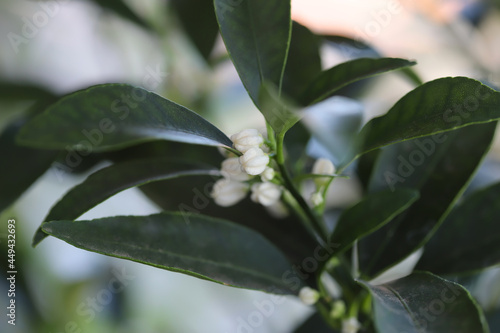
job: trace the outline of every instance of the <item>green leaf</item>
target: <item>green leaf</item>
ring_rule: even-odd
[[[425,269],[441,275],[450,274],[470,273],[500,263],[500,216],[500,182],[489,187],[476,192],[469,196],[457,207],[451,213],[425,247],[424,254],[417,265],[418,269]]]
[[[311,31],[297,22],[292,22],[292,33],[288,57],[283,79],[283,93],[287,96],[295,97],[302,93],[308,84],[319,75],[322,69],[321,59],[319,51],[320,45],[320,38],[312,33]]]
[[[272,83],[266,82],[262,86],[259,93],[259,100],[260,110],[266,120],[271,126],[277,135],[278,136],[282,136],[295,124],[301,119],[298,113],[292,105],[292,103],[279,96],[279,93],[276,87]]]
[[[85,221],[52,221],[43,224],[43,230],[53,236],[61,239],[76,247],[114,257],[122,258],[189,275],[230,286],[259,290],[282,294],[295,294],[299,290],[292,290],[281,276],[292,268],[283,254],[261,235],[249,229],[224,220],[193,214],[187,216],[177,212],[165,212],[148,216],[121,216]]]
[[[0,100],[49,100],[55,98],[55,95],[50,91],[45,88],[33,83],[12,82],[0,80]]]
[[[418,191],[403,188],[399,188],[393,191],[388,190],[369,194],[361,201],[341,214],[330,240],[332,244],[339,244],[334,253],[340,253],[350,248],[355,241],[376,230],[390,221],[396,216],[405,210],[419,198]]]
[[[214,8],[214,4],[213,0],[174,0],[169,2],[175,10],[182,25],[187,34],[204,59],[208,59],[211,53],[218,35],[219,29],[215,15]]]
[[[473,124],[489,122],[500,118],[500,93],[472,79],[461,77],[455,78],[443,78],[432,81],[418,87],[403,97],[384,115],[373,119],[364,126],[360,134],[359,147],[354,148],[355,153],[345,161],[349,162],[354,157],[374,149],[399,142],[455,129]]]
[[[142,27],[147,29],[152,30],[151,25],[142,18],[137,15],[123,0],[108,1],[104,0],[93,0],[96,4],[102,7],[115,13],[123,18],[132,22]]]
[[[415,65],[416,63],[408,60],[396,58],[382,58],[378,59],[366,58],[361,58],[342,63],[323,72],[312,82],[308,86],[304,92],[300,95],[300,101],[305,105],[313,104],[322,100],[329,96],[339,89],[351,83],[382,73]]]
[[[260,87],[266,80],[280,88],[286,63],[291,33],[291,14],[290,1],[276,0],[254,0],[250,1],[236,0],[215,0],[215,7],[222,37],[234,65],[245,87],[253,101],[258,107]]]
[[[207,176],[193,176],[183,178],[157,182],[141,186],[141,190],[152,200],[163,209],[180,211],[186,214],[193,213],[202,213],[217,218],[222,218],[252,229],[263,235],[274,244],[295,264],[301,264],[305,258],[313,256],[319,245],[300,221],[292,215],[282,218],[273,218],[264,207],[253,202],[248,198],[231,207],[223,207],[216,205],[210,197],[209,192],[215,181],[213,177]],[[327,249],[328,253],[334,250]]]
[[[369,188],[371,192],[404,187],[420,190],[420,198],[407,210],[385,226],[359,241],[360,269],[367,276],[373,276],[396,264],[424,245],[440,225],[466,187],[488,150],[495,134],[496,122],[467,127],[430,137],[404,142],[384,148],[381,152],[372,175]]]
[[[6,208],[16,200],[43,174],[47,171],[59,152],[57,151],[38,150],[19,146],[15,144],[15,138],[21,128],[27,120],[27,117],[21,117],[7,126],[0,135],[0,154],[2,162],[0,165],[0,182],[1,186],[0,197],[0,212]]]
[[[92,174],[82,183],[74,187],[58,202],[51,209],[44,221],[63,220],[74,220],[92,208],[116,194],[129,188],[146,184],[151,182],[187,176],[200,175],[217,175],[218,171],[212,168],[201,167],[198,165],[172,161],[172,158],[166,157],[161,158],[151,158],[125,162],[109,166]],[[33,240],[33,247],[42,241],[47,235],[39,228],[36,233]]]
[[[18,141],[22,144],[37,148],[60,149],[74,148],[86,153],[108,150],[115,150],[140,143],[160,139],[207,145],[222,145],[231,146],[232,142],[225,134],[200,116],[184,107],[143,89],[123,84],[107,84],[96,86],[65,96],[23,127],[18,137]]]
[[[389,283],[378,285],[371,285],[365,282],[361,283],[373,294],[374,320],[377,331],[387,333],[472,333],[489,332],[483,313],[475,301],[466,289],[460,285],[443,279],[429,273],[417,272],[403,278]]]

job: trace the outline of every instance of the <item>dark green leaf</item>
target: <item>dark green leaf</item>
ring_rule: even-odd
[[[143,185],[150,182],[175,178],[184,176],[218,174],[218,171],[212,168],[203,168],[198,165],[177,162],[173,162],[171,158],[167,157],[159,158],[144,159],[116,164],[100,170],[89,176],[85,181],[71,189],[61,200],[54,205],[47,216],[43,221],[64,220],[74,220],[92,208],[116,194],[122,191],[132,187]],[[39,228],[36,233],[32,245],[36,245],[41,241],[48,236]]]
[[[318,311],[311,316],[293,332],[295,333],[333,333],[337,332],[327,325],[325,321]]]
[[[262,205],[256,204],[249,199],[244,200],[236,205],[229,207],[222,207],[215,204],[210,196],[210,190],[216,180],[212,177],[206,176],[195,176],[179,179],[174,179],[163,182],[151,183],[141,187],[142,191],[159,206],[166,210],[173,210],[180,211],[186,214],[193,213],[200,213],[218,218],[222,218],[255,230],[271,241],[284,252],[291,261],[297,264],[301,264],[304,258],[313,256],[318,244],[301,222],[297,218],[290,216],[283,218],[273,218]]]
[[[418,199],[418,192],[410,189],[399,188],[393,191],[388,190],[369,194],[361,201],[352,207],[344,211],[340,217],[332,235],[330,239],[331,243],[340,245],[335,250],[336,253],[340,253],[350,248],[353,243],[357,240],[381,227],[390,221],[396,216],[405,210],[414,202]]]
[[[42,99],[44,100],[51,99],[55,97],[53,93],[45,88],[35,84],[31,83],[10,82],[6,81],[0,81],[0,100],[38,100]]]
[[[282,277],[284,273],[291,269],[285,256],[261,235],[249,229],[224,220],[201,215],[166,212],[149,216],[120,216],[88,221],[59,221],[47,222],[42,225],[44,231],[77,247],[106,255],[130,260],[220,283],[226,285],[283,294],[295,294],[299,290],[292,290]]]
[[[222,37],[230,56],[243,83],[254,103],[258,106],[260,86],[266,81],[268,81],[280,88],[286,63],[291,33],[291,16],[290,1],[276,0],[254,0],[250,1],[236,0],[215,0],[215,7]]]
[[[363,283],[373,296],[375,326],[379,332],[388,333],[473,333],[489,332],[483,313],[466,289],[460,285],[443,279],[429,273],[419,272],[392,282],[375,286],[367,283]]]
[[[0,154],[2,162],[0,164],[0,213],[11,204],[37,180],[50,166],[58,154],[58,151],[37,150],[16,145],[15,138],[21,128],[28,119],[23,116],[7,126],[0,135]]]
[[[413,188],[420,191],[420,199],[407,210],[385,226],[360,241],[360,269],[368,276],[373,276],[385,269],[396,264],[418,249],[426,243],[439,226],[463,191],[488,150],[494,135],[496,123],[491,123],[476,125],[434,136],[400,143],[383,149],[376,164],[369,188],[371,192],[402,187]]]
[[[417,267],[421,269],[429,270],[437,274],[457,274],[479,270],[500,263],[500,213],[500,183],[474,193],[468,197],[457,207],[453,210],[426,246],[424,253]]]
[[[308,84],[319,75],[322,69],[321,59],[319,51],[320,43],[319,37],[313,34],[310,30],[296,22],[292,23],[292,34],[287,62],[283,79],[283,93],[288,96],[295,97],[302,93]]]
[[[174,8],[181,23],[185,31],[204,59],[208,59],[214,46],[218,33],[219,29],[215,15],[214,8],[214,4],[213,0],[174,0],[170,2]]]
[[[97,86],[70,94],[49,107],[44,113],[36,117],[23,128],[18,137],[18,142],[32,147],[52,149],[65,149],[69,146],[87,153],[108,150],[114,150],[144,142],[162,139],[190,143],[208,145],[222,145],[231,146],[232,142],[227,136],[199,115],[179,105],[143,89],[122,84],[107,84]]]
[[[339,89],[351,83],[385,72],[411,66],[417,64],[414,62],[397,58],[382,58],[378,59],[366,58],[361,58],[342,63],[323,72],[312,82],[308,86],[300,98],[301,103],[308,105],[318,102],[332,94]]]
[[[137,15],[123,0],[108,1],[104,0],[92,0],[97,4],[102,7],[115,13],[123,18],[128,20],[142,27],[147,29],[152,30],[152,26],[142,18]]]
[[[278,136],[283,135],[295,124],[300,120],[299,114],[293,107],[291,102],[287,101],[283,98],[280,98],[277,88],[267,81],[262,86],[259,93],[259,99],[260,111]]]
[[[461,77],[455,78],[444,78],[429,82],[416,88],[401,99],[384,115],[373,119],[365,125],[360,134],[360,147],[353,150],[357,151],[345,162],[349,162],[355,156],[380,147],[415,138],[439,133],[473,124],[492,121],[500,118],[500,93],[495,91],[475,80]]]

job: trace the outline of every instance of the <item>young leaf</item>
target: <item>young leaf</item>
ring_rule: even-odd
[[[169,3],[175,10],[185,31],[204,59],[208,59],[214,46],[218,33],[219,29],[214,11],[214,4],[213,0],[174,0]]]
[[[381,151],[372,176],[369,188],[371,192],[402,187],[413,188],[420,191],[420,198],[407,210],[385,226],[364,238],[359,243],[360,270],[368,276],[374,276],[401,261],[426,243],[442,222],[464,190],[491,144],[496,128],[496,122],[466,127],[435,136],[400,143],[386,148]]]
[[[461,77],[455,78],[444,78],[435,80],[422,85],[410,92],[402,98],[384,115],[373,119],[364,126],[360,134],[359,146],[353,149],[353,153],[344,164],[348,164],[354,157],[374,149],[399,142],[455,129],[473,124],[489,122],[500,118],[500,92],[495,91],[475,80]]]
[[[74,148],[87,153],[108,150],[115,150],[140,143],[160,139],[207,145],[222,145],[231,146],[232,142],[227,136],[214,126],[197,114],[175,103],[143,89],[123,84],[107,84],[96,86],[67,95],[51,106],[43,113],[33,119],[21,129],[18,139],[19,143],[37,148],[58,149]]]
[[[470,273],[500,263],[500,216],[500,182],[494,185],[476,192],[468,197],[457,207],[451,213],[425,247],[424,253],[417,266],[418,269],[429,270],[437,274],[458,274],[466,272]]]
[[[377,59],[367,58],[361,58],[342,63],[323,72],[313,81],[307,87],[300,97],[300,102],[306,105],[313,104],[322,100],[348,84],[385,72],[415,65],[416,63],[408,60],[396,58],[381,58]]]
[[[336,255],[350,248],[353,243],[357,240],[381,227],[390,221],[396,216],[405,210],[418,199],[418,191],[403,188],[399,188],[393,191],[388,190],[369,194],[361,201],[352,207],[344,211],[340,217],[332,235],[330,239],[331,243],[340,245],[335,250]]]
[[[259,290],[281,294],[296,294],[299,288],[292,288],[281,276],[291,268],[285,256],[272,244],[259,234],[249,229],[227,221],[202,215],[192,214],[188,218],[179,212],[166,212],[148,216],[119,216],[88,221],[57,221],[47,222],[42,225],[44,231],[77,247],[110,256],[130,260],[189,275],[230,286]]]
[[[373,294],[374,320],[378,332],[391,333],[405,332],[410,333],[456,333],[460,332],[489,333],[488,327],[482,311],[466,289],[460,285],[443,279],[429,273],[417,272],[403,278],[389,283],[374,286],[364,282],[361,283]]]
[[[245,87],[255,104],[259,106],[259,90],[264,81],[268,81],[280,88],[288,52],[291,33],[291,16],[290,1],[276,0],[254,0],[250,1],[238,0],[215,0],[215,8],[221,34],[234,65]]]
[[[204,168],[197,165],[172,161],[172,159],[167,157],[161,158],[154,158],[125,162],[109,166],[94,173],[88,177],[85,181],[71,189],[62,199],[53,206],[44,221],[63,220],[74,220],[92,208],[116,194],[129,188],[146,184],[151,182],[187,176],[218,174],[218,171],[211,168]],[[33,240],[33,247],[42,241],[47,235],[39,228],[36,233]]]

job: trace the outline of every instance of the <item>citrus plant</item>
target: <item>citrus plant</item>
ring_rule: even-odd
[[[16,190],[3,192],[0,204],[4,209],[64,152],[62,162],[86,169],[97,161],[108,160],[113,164],[92,174],[55,203],[33,238],[34,246],[50,235],[79,248],[185,274],[229,286],[257,290],[280,295],[295,295],[318,311],[295,332],[489,332],[482,309],[465,288],[447,277],[482,271],[500,263],[500,230],[497,223],[500,216],[500,183],[461,196],[490,148],[500,114],[500,92],[468,77],[449,77],[422,83],[411,69],[415,61],[383,57],[354,59],[325,70],[321,69],[320,45],[326,40],[291,20],[289,0],[215,0],[213,7],[209,0],[172,1],[201,55],[208,59],[219,31],[231,60],[254,105],[266,119],[266,129],[246,129],[229,137],[198,114],[181,105],[146,90],[126,84],[101,84],[60,97],[46,96],[34,88],[29,92],[39,98],[39,113],[10,125],[2,135],[4,155],[13,160],[30,155],[29,166],[6,185]],[[362,113],[344,113],[337,97],[340,91],[366,79],[390,71],[397,71],[418,85],[384,114],[361,126]],[[166,211],[148,216],[114,216],[92,220],[76,220],[81,215],[117,193],[136,186]],[[329,186],[339,178],[360,178],[364,193],[361,200],[334,217],[328,213],[327,195]],[[377,283],[375,278],[423,249],[423,253],[410,274],[388,282]],[[194,14],[185,6],[206,6],[197,29],[190,28]],[[314,190],[306,196],[303,184],[313,184]],[[324,155],[309,148],[313,140]]]

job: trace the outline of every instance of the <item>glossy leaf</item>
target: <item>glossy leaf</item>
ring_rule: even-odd
[[[39,150],[18,146],[15,142],[15,138],[20,129],[25,123],[27,118],[21,117],[6,127],[0,135],[0,154],[2,162],[0,164],[0,182],[1,186],[0,197],[0,213],[22,195],[38,178],[48,170],[58,153],[58,151]]]
[[[265,82],[262,86],[259,93],[259,100],[260,110],[266,120],[271,126],[278,136],[283,135],[295,124],[300,120],[299,114],[292,105],[292,103],[279,96],[278,89],[269,82]]]
[[[382,58],[378,59],[368,58],[361,58],[342,63],[323,72],[312,82],[308,86],[299,99],[303,104],[308,105],[321,101],[339,89],[351,83],[388,71],[404,68],[410,66],[417,64],[408,60],[396,58]]]
[[[196,144],[211,145],[222,145],[231,146],[232,142],[228,137],[214,126],[197,114],[183,107],[160,96],[142,89],[123,84],[107,84],[93,87],[67,95],[51,106],[43,113],[32,120],[22,129],[18,137],[18,142],[31,147],[53,149],[64,149],[71,147],[86,153],[108,150],[114,150],[144,142],[162,139]]]
[[[448,274],[457,274],[476,271],[500,263],[500,227],[499,223],[500,219],[500,184],[496,184],[476,192],[468,197],[457,207],[451,213],[425,247],[423,255],[417,266],[418,269],[425,269],[441,275]]]
[[[187,34],[204,59],[208,59],[211,53],[218,35],[219,29],[215,15],[214,8],[214,4],[213,0],[174,0],[169,3],[173,6],[182,25]]]
[[[411,139],[435,134],[473,124],[489,122],[500,118],[500,92],[495,91],[475,80],[461,77],[455,78],[443,78],[432,81],[418,87],[403,97],[384,115],[373,119],[364,126],[360,134],[360,147],[355,148],[351,157],[346,160],[346,164],[356,155],[384,146]]]
[[[253,202],[248,198],[231,207],[223,207],[216,205],[209,195],[211,189],[216,180],[209,176],[194,176],[180,179],[172,179],[167,181],[151,183],[141,187],[142,191],[152,200],[163,209],[180,211],[186,214],[193,213],[200,213],[218,218],[222,218],[252,229],[258,232],[275,244],[293,263],[300,264],[304,259],[313,255],[318,245],[316,241],[300,221],[292,215],[281,218],[274,218],[264,207]]]
[[[399,188],[393,191],[387,190],[385,191],[372,193],[364,197],[363,200],[352,207],[346,210],[341,214],[333,233],[330,238],[330,242],[339,245],[334,252],[340,253],[350,248],[353,243],[357,240],[381,227],[390,221],[396,216],[405,210],[418,199],[418,192],[410,189]]]
[[[472,332],[476,333],[489,332],[483,313],[466,289],[460,285],[443,279],[429,273],[417,272],[396,281],[380,285],[362,284],[373,294],[374,320],[377,331],[387,333],[467,333]]]
[[[215,0],[215,8],[221,34],[232,61],[243,83],[254,103],[258,105],[260,87],[266,80],[280,88],[286,63],[291,33],[291,16],[290,1],[274,0],[254,0],[250,1],[236,0]]]
[[[218,175],[218,171],[213,168],[202,167],[192,164],[172,161],[172,158],[166,157],[158,158],[143,159],[116,164],[100,170],[92,174],[82,183],[72,188],[69,192],[65,194],[61,200],[54,205],[43,221],[64,220],[74,220],[92,208],[116,194],[129,188],[146,184],[151,182],[187,176],[200,175]],[[48,236],[39,228],[36,233],[32,245],[36,245],[41,241]]]
[[[299,290],[291,290],[289,285],[284,282],[282,275],[291,268],[283,254],[261,235],[249,229],[221,219],[217,219],[192,213],[188,218],[180,212],[165,212],[148,216],[120,216],[88,221],[54,221],[43,223],[43,230],[53,236],[61,239],[76,247],[110,256],[126,259],[185,274],[227,285],[276,293],[295,294]]]
[[[302,93],[308,84],[319,75],[322,69],[321,59],[319,50],[320,46],[320,41],[319,37],[315,35],[308,29],[297,22],[292,22],[292,33],[288,57],[283,79],[283,93],[288,96],[295,97]]]
[[[373,192],[389,189],[393,190],[402,187],[413,188],[420,191],[420,198],[407,210],[385,226],[359,241],[360,269],[365,275],[372,277],[403,260],[426,243],[442,222],[464,190],[490,146],[495,132],[496,122],[467,127],[426,138],[409,141],[388,147],[382,150],[372,175],[369,190]]]

